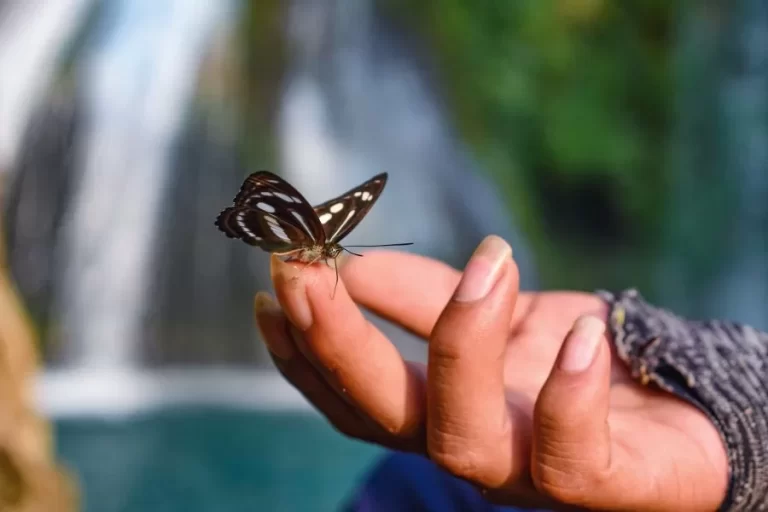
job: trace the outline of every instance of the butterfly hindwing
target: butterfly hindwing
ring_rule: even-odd
[[[250,175],[244,182],[234,201],[234,205],[221,212],[217,218],[216,224],[227,236],[241,239],[251,245],[258,246],[270,252],[285,252],[325,243],[325,232],[313,208],[297,190],[281,178],[267,171],[260,171]]]
[[[387,173],[382,173],[370,179],[364,183],[331,200],[315,206],[314,210],[324,230],[326,239],[330,243],[337,243],[345,237],[365,216],[378,198],[387,182]]]
[[[239,239],[250,245],[256,246],[270,252],[281,253],[300,249],[314,244],[313,240],[308,236],[306,232],[272,214],[247,207],[239,206],[227,207],[220,213],[216,221],[216,226],[229,237]]]

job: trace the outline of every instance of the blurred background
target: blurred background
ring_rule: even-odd
[[[513,245],[526,290],[638,287],[647,298],[689,316],[728,318],[768,329],[768,6],[759,0],[623,0],[421,1],[381,0],[0,0],[0,364],[0,381],[9,381],[8,414],[1,414],[0,505],[12,511],[48,499],[71,511],[338,510],[383,452],[339,436],[273,371],[251,319],[254,292],[269,288],[267,254],[224,237],[212,224],[250,172],[267,168],[284,176],[314,203],[322,202],[384,170],[391,174],[387,188],[373,210],[347,240],[359,244],[414,241],[409,250],[461,266],[484,235],[498,233]],[[423,359],[426,347],[402,331],[374,317],[408,359]]]

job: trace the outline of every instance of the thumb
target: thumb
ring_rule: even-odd
[[[578,319],[567,336],[552,370],[540,393],[535,407],[531,470],[535,486],[542,492],[562,503],[585,506],[596,505],[592,499],[600,497],[609,475],[611,458],[610,432],[607,421],[609,402],[610,378],[610,350],[605,335],[606,327],[604,322],[593,316],[583,316]]]

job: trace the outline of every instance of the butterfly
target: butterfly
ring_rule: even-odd
[[[252,174],[245,179],[231,206],[221,211],[214,224],[228,237],[238,239],[269,252],[305,263],[305,268],[315,262],[333,260],[338,284],[338,270],[335,259],[344,251],[357,256],[362,256],[339,244],[363,219],[380,196],[387,182],[387,173],[378,174],[360,185],[335,198],[313,207],[295,188],[282,178],[266,170],[262,170]],[[412,245],[412,242],[371,246],[348,246],[353,247],[376,247]]]

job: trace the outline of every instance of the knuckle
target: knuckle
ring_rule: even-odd
[[[431,368],[449,369],[464,361],[464,352],[461,345],[447,342],[444,338],[434,336],[430,339],[429,348],[429,359]],[[440,340],[436,343],[434,340]]]
[[[603,488],[605,489],[610,477],[607,471],[603,471],[595,468],[593,461],[589,460],[581,460],[568,457],[553,455],[540,456],[536,460],[532,468],[532,474],[534,485],[540,492],[559,502],[570,505],[585,506],[593,505],[592,501],[596,496],[600,496]]]
[[[584,501],[587,495],[587,490],[579,479],[569,473],[555,468],[544,466],[540,466],[534,474],[534,485],[541,493],[559,502],[574,505],[584,505]]]
[[[464,361],[469,352],[474,352],[476,346],[488,336],[488,326],[478,322],[473,323],[481,325],[470,325],[461,318],[442,317],[434,327],[430,335],[429,344],[429,357],[430,365],[435,361],[439,361],[443,365],[451,367]]]
[[[428,453],[430,458],[439,466],[453,475],[477,484],[484,484],[488,482],[493,466],[493,458],[487,451],[477,447],[465,437],[455,436],[445,433],[441,433],[428,439]]]
[[[469,451],[458,453],[450,451],[440,451],[430,450],[430,458],[442,468],[453,475],[466,480],[477,483],[482,483],[484,480],[485,469],[486,465],[483,459],[479,454]]]

